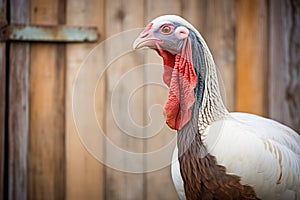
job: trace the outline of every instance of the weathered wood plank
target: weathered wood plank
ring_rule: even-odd
[[[5,135],[6,121],[5,117],[6,109],[6,59],[6,47],[5,43],[0,43],[0,61],[1,59],[0,68],[0,195],[0,200],[4,199],[3,198],[4,190],[4,175],[5,149],[5,143],[6,133]]]
[[[64,181],[65,177],[64,150],[64,90],[63,86],[64,76],[64,68],[62,64],[58,62],[59,52],[54,46],[44,46],[41,44],[35,44],[32,48],[31,59],[35,61],[32,62],[30,71],[31,77],[30,86],[31,98],[30,121],[31,134],[30,141],[30,155],[29,160],[30,164],[29,177],[29,195],[30,199],[64,199]],[[45,59],[48,62],[45,64]]]
[[[200,1],[190,1],[189,3],[185,3],[183,9],[183,16],[193,23],[202,35],[211,51],[217,66],[218,67],[221,93],[225,104],[229,110],[235,110],[235,67],[236,57],[235,53],[236,43],[235,33],[236,23],[236,17],[235,0],[230,0],[226,1],[220,0],[202,0]]]
[[[10,51],[9,88],[9,159],[9,175],[8,179],[9,183],[8,190],[9,188],[9,199],[27,199],[27,195],[28,167],[27,159],[28,155],[29,120],[29,49],[29,45],[19,44],[11,44]]]
[[[237,31],[236,68],[236,91],[237,89],[236,98],[236,108],[238,111],[242,111],[265,115],[267,114],[266,96],[267,80],[268,52],[268,34],[267,1],[263,0],[256,0],[252,1],[242,0],[237,0]]]
[[[130,136],[125,133],[124,129],[128,128],[129,134],[143,134],[143,132],[139,133],[139,129],[127,120],[132,118],[138,125],[143,125],[143,89],[139,90],[139,94],[134,94],[135,102],[133,107],[127,107],[129,106],[126,102],[130,100],[123,98],[128,94],[135,91],[130,91],[135,85],[143,82],[143,71],[135,70],[130,72],[129,70],[143,63],[143,59],[132,55],[133,54],[128,54],[116,60],[110,65],[107,71],[106,115],[106,135],[113,143],[124,151],[139,152],[143,152],[143,141]],[[117,1],[106,1],[106,22],[105,31],[107,37],[135,28],[142,27],[144,23],[144,2],[142,1],[128,0],[130,1],[115,0]],[[144,176],[141,174],[133,174],[115,170],[110,168],[106,168],[105,181],[105,199],[145,199],[144,186]],[[107,57],[113,56],[114,47],[119,49],[128,49],[128,46],[124,46],[122,39],[116,39],[110,44],[108,44],[106,53]],[[143,166],[143,158],[134,163],[130,160],[122,159],[119,164],[119,170],[125,167],[137,165],[139,166]],[[122,76],[128,73],[138,73],[132,80],[122,81]],[[115,93],[114,98],[112,95],[118,82],[122,84],[119,92]],[[114,101],[114,109],[117,105],[116,113],[113,113],[111,106],[112,101]],[[106,148],[106,158],[113,156]],[[115,123],[117,122],[116,117],[121,118],[119,126]],[[131,116],[128,116],[127,108],[130,110]]]
[[[269,2],[270,6],[270,41],[269,45],[270,51],[269,85],[268,83],[269,93],[269,113],[270,117],[288,125],[296,130],[300,133],[300,56],[299,58],[300,50],[300,5],[299,1],[290,0],[284,1],[275,0]]]
[[[14,43],[10,45],[9,60],[10,65],[9,68],[9,100],[8,104],[9,109],[8,118],[8,143],[9,148],[8,163],[8,199],[12,200],[15,199],[27,199],[28,175],[28,149],[29,127],[29,80],[30,48],[29,44],[25,43]],[[29,5],[27,0],[12,0],[10,3],[10,23],[28,23],[30,19]]]
[[[66,164],[67,174],[66,180],[67,188],[67,199],[71,200],[76,199],[89,199],[91,200],[104,199],[104,169],[103,165],[87,152],[80,140],[75,127],[72,108],[72,98],[74,82],[81,65],[85,58],[96,45],[96,44],[85,44],[67,44],[67,48],[66,95],[66,151],[67,166]],[[87,2],[86,1],[68,0],[67,3],[67,25],[82,26],[97,26],[100,32],[102,41],[104,38],[104,17],[105,13],[104,0],[91,0]],[[105,115],[105,106],[104,108],[105,94],[104,92],[105,84],[104,80],[102,91],[96,92],[98,98],[97,101],[97,109],[96,111],[99,122],[104,121]],[[97,60],[98,58],[94,62],[101,66],[101,60]],[[90,77],[86,77],[86,82],[90,82]],[[87,127],[87,132],[89,131]]]
[[[36,43],[31,45],[30,88],[30,145],[29,168],[29,199],[65,199],[65,112],[65,52],[63,43],[59,45],[51,44],[40,44]],[[33,0],[31,3],[31,24],[42,24],[47,25],[63,23],[65,12],[65,1],[55,1],[49,0],[45,1]]]
[[[5,138],[7,137],[5,132],[6,130],[6,79],[6,47],[6,43],[2,42],[0,44],[0,200],[4,199],[4,172],[5,153],[6,155],[5,148]],[[6,8],[7,10],[7,4],[6,0],[0,0],[0,24],[4,24],[7,23],[6,17],[7,13]]]
[[[146,152],[158,151],[169,144],[172,141],[176,142],[176,132],[170,130],[165,123],[165,120],[163,114],[163,107],[167,99],[168,94],[168,90],[162,80],[163,67],[162,66],[162,59],[153,50],[149,50],[146,56],[146,63],[151,63],[151,66],[146,67],[145,74],[146,81],[153,80],[157,80],[154,82],[163,86],[153,85],[146,86],[145,100],[146,106],[145,114],[146,124],[150,126],[146,130],[146,136],[154,135],[157,130],[157,127],[162,127],[153,138],[152,136],[146,140]],[[146,174],[146,195],[147,199],[178,199],[178,197],[171,178],[171,170],[169,166],[163,168]],[[146,11],[145,26],[153,19],[161,15],[170,14],[182,15],[182,1],[176,0],[167,0],[163,1],[155,0],[146,0]],[[169,156],[170,157],[161,157],[156,160],[146,160],[147,169],[154,162],[158,163],[161,159],[170,160],[172,156],[172,149]],[[149,109],[154,105],[159,105],[161,106],[160,110],[155,110],[153,109],[149,116]]]

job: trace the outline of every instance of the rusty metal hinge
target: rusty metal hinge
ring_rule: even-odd
[[[54,25],[18,25],[13,24],[7,25],[1,27],[0,37],[0,41],[5,41],[32,42],[30,41],[37,42],[95,42],[99,39],[100,35],[99,35],[97,27],[82,27],[76,26]]]

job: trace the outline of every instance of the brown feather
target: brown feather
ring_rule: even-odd
[[[240,182],[240,177],[234,175],[226,174],[226,168],[217,164],[215,157],[205,152],[199,152],[202,151],[206,151],[206,150],[201,140],[201,138],[199,134],[194,135],[190,133],[184,132],[178,133],[178,144],[180,168],[182,177],[184,182],[184,187],[187,200],[210,199],[220,199],[224,200],[231,199],[243,199],[248,200],[257,199],[254,189],[250,186],[246,185],[242,185]],[[204,156],[198,156],[200,155],[206,155]],[[187,146],[185,145],[190,144]]]

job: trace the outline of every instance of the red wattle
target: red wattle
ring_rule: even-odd
[[[165,83],[169,86],[169,92],[168,99],[165,105],[164,109],[164,113],[166,118],[166,122],[171,129],[179,130],[190,120],[191,116],[191,108],[195,101],[194,93],[194,89],[196,86],[197,77],[194,70],[192,63],[191,55],[191,48],[188,40],[186,40],[185,45],[181,54],[173,55],[166,51],[159,49],[159,53],[162,57],[164,62],[164,70],[163,79]]]

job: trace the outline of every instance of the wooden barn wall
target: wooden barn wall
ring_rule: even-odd
[[[0,0],[0,25],[10,24],[29,24],[87,26],[97,26],[100,34],[99,43],[56,43],[0,42],[0,199],[18,200],[27,199],[150,199],[178,199],[171,179],[169,166],[156,171],[142,174],[125,173],[106,167],[95,159],[86,149],[79,139],[73,117],[72,104],[73,87],[81,64],[93,48],[106,39],[123,31],[144,27],[151,19],[163,14],[174,14],[181,15],[193,24],[203,36],[211,50],[218,68],[223,98],[230,111],[244,111],[270,117],[290,126],[300,132],[300,66],[299,62],[300,24],[300,2],[295,0],[186,0],[90,0],[86,1],[74,0]],[[115,83],[129,70],[144,63],[161,63],[161,59],[152,51],[142,51],[137,54],[129,54],[111,64],[100,83],[95,95],[97,102],[95,114],[107,133],[107,137],[124,149],[136,152],[151,152],[161,147],[172,138],[174,133],[165,126],[156,136],[142,142],[127,136],[116,125],[111,109],[111,98],[115,88]],[[165,89],[148,86],[140,89],[133,100],[134,104],[131,113],[137,124],[145,125],[149,123],[149,108],[156,104],[164,105],[167,94]],[[137,82],[142,83],[162,74],[152,74],[150,67],[137,72]],[[107,48],[104,54],[94,59],[94,63],[101,65],[105,64],[104,58],[112,55],[111,48]],[[147,167],[150,161],[145,159],[138,163],[122,160],[119,166],[125,166],[137,164]],[[126,107],[120,106],[119,117],[126,119]],[[125,48],[121,40],[115,40],[112,45],[121,48]],[[130,90],[135,82],[122,85],[124,91]],[[123,105],[122,93],[116,95],[118,104]],[[150,126],[140,134],[149,135],[153,132]],[[109,156],[105,144],[100,148]],[[86,77],[84,81],[89,84],[91,77]]]

